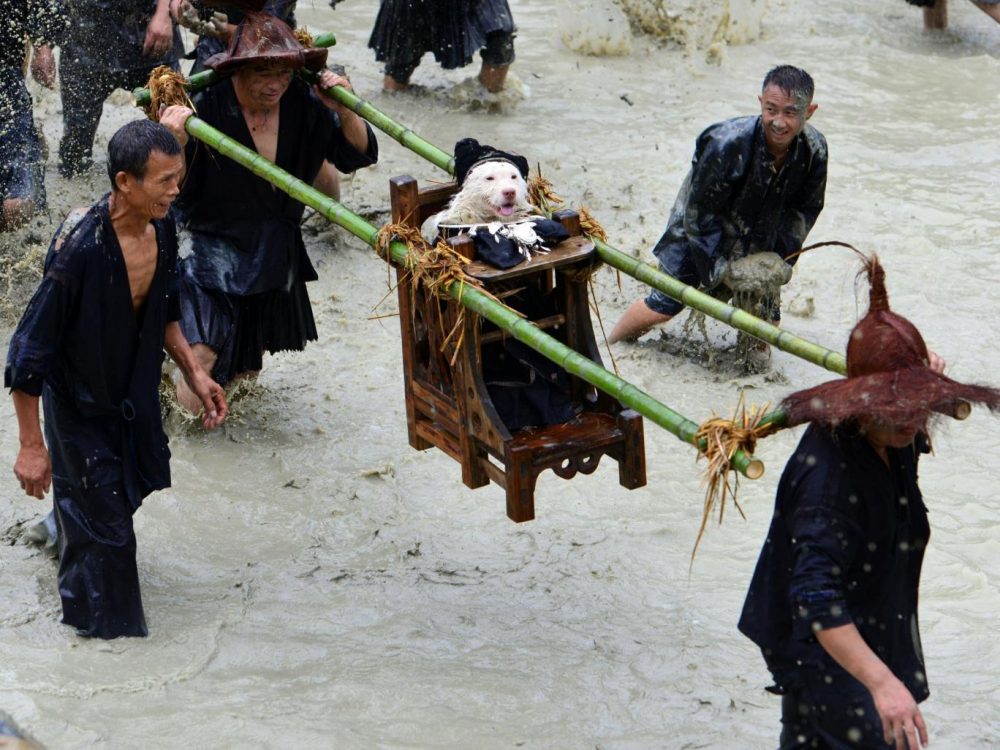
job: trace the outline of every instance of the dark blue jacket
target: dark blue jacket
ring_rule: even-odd
[[[927,514],[917,482],[917,459],[927,446],[922,437],[906,449],[887,448],[891,465],[886,466],[869,442],[850,425],[834,432],[812,424],[785,468],[778,489],[773,519],[746,598],[738,628],[759,646],[779,688],[794,687],[805,669],[829,673],[836,685],[848,674],[828,656],[815,637],[815,632],[854,622],[865,641],[920,702],[928,696],[928,687],[919,635],[917,608],[921,565],[929,534]]]
[[[720,260],[736,259],[753,252],[773,251],[784,258],[799,250],[823,207],[827,172],[827,145],[821,133],[808,124],[793,142],[782,168],[775,172],[772,156],[766,148],[760,115],[732,119],[710,126],[698,136],[690,171],[678,194],[665,231],[652,252],[660,259],[691,257],[703,287],[711,287],[718,281]]]

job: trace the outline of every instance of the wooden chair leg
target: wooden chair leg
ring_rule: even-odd
[[[483,468],[483,464],[487,459],[487,451],[470,433],[468,429],[460,429],[459,439],[461,455],[462,481],[467,487],[474,489],[488,485],[490,481],[490,477]]]
[[[534,471],[532,464],[532,453],[530,449],[525,447],[508,448],[506,459],[506,504],[508,517],[515,522],[519,523],[535,519],[534,502],[534,493],[537,476]]]
[[[643,422],[641,415],[630,409],[626,409],[617,416],[617,422],[624,435],[624,440],[618,460],[620,485],[628,489],[635,489],[646,485],[646,475]]]

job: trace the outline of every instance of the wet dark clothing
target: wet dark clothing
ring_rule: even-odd
[[[59,252],[50,246],[43,277],[10,342],[4,386],[43,397],[46,442],[52,461],[54,503],[60,548],[59,587],[65,623],[74,626],[81,635],[105,638],[146,635],[136,567],[132,516],[149,492],[170,486],[169,451],[162,427],[158,395],[166,325],[179,318],[176,284],[176,236],[172,220],[154,221],[158,247],[157,265],[143,310],[134,313],[127,269],[109,214],[107,195],[68,233]]]
[[[27,88],[22,68],[25,54],[25,39],[33,45],[54,44],[59,42],[68,24],[68,17],[62,0],[28,0],[6,5],[5,17],[0,22],[0,202],[15,198],[32,200],[39,209],[45,206],[45,199],[41,143],[32,118],[32,101]]]
[[[199,36],[195,48],[188,57],[195,60],[191,70],[192,75],[206,69],[205,61],[214,55],[225,51],[228,47],[218,38],[206,36]],[[296,20],[294,16],[297,0],[268,0],[264,5],[261,12],[269,14],[284,21],[294,30],[296,26]],[[210,17],[213,11],[217,10],[227,15],[229,24],[238,25],[246,15],[241,9],[234,6],[227,6],[216,8],[208,6],[199,7],[201,17],[206,19]]]
[[[59,148],[61,170],[66,176],[86,170],[91,162],[93,141],[100,119],[104,100],[117,88],[132,90],[146,85],[150,71],[160,65],[167,65],[177,70],[183,53],[183,46],[178,28],[173,29],[173,48],[159,60],[143,56],[143,47],[147,28],[156,7],[156,0],[71,0],[72,25],[63,44],[59,64],[63,110],[64,135]]]
[[[206,344],[220,355],[212,376],[223,385],[240,372],[260,369],[263,351],[300,350],[317,335],[305,283],[318,278],[304,247],[300,227],[304,206],[232,160],[219,155],[192,139],[187,152],[188,174],[177,203],[191,242],[184,241],[181,253],[182,328],[189,342]],[[345,173],[376,163],[378,150],[374,133],[368,128],[368,152],[358,152],[345,138],[337,115],[322,103],[309,85],[295,78],[281,100],[276,165],[311,185],[326,159]],[[194,101],[200,117],[248,148],[254,149],[253,139],[241,112],[231,80],[199,92]]]
[[[906,449],[887,448],[890,464],[887,468],[868,441],[850,425],[833,432],[815,425],[808,427],[780,480],[772,523],[755,570],[738,628],[760,647],[776,684],[772,691],[787,695],[785,721],[809,727],[832,748],[853,747],[842,733],[867,721],[874,740],[862,747],[882,747],[880,723],[869,692],[827,654],[813,633],[854,622],[864,640],[920,702],[929,695],[919,634],[917,610],[921,566],[929,534],[927,514],[917,482],[917,456],[927,448],[922,437]],[[865,709],[860,719],[854,708]]]
[[[480,51],[483,62],[496,66],[508,65],[514,61],[514,24],[507,0],[382,0],[368,44],[376,52],[376,60],[386,63],[385,72],[401,83],[407,83],[425,52],[432,52],[436,61],[446,69],[460,68],[470,64],[476,51]]]
[[[767,150],[760,115],[732,119],[710,126],[698,137],[691,168],[679,192],[665,231],[653,250],[663,272],[691,285],[710,289],[718,284],[725,262],[758,252],[773,251],[785,258],[800,249],[824,205],[827,170],[827,144],[821,133],[807,124],[792,143],[780,171],[774,172],[772,155]],[[645,301],[652,311],[675,316],[684,306],[655,289]]]

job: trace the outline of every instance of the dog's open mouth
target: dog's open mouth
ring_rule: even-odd
[[[503,203],[497,208],[498,212],[501,216],[508,217],[513,215],[515,208],[515,202],[513,201]]]

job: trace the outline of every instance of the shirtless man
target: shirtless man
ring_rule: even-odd
[[[207,429],[220,425],[228,412],[223,390],[200,366],[180,330],[176,282],[176,235],[169,207],[179,192],[185,162],[179,144],[164,126],[140,120],[123,126],[109,141],[108,166],[113,191],[79,215],[75,225],[57,235],[46,260],[45,275],[10,341],[4,385],[10,388],[19,425],[20,449],[13,469],[26,494],[41,499],[52,486],[59,552],[58,588],[63,604],[63,621],[84,637],[146,636],[147,630],[140,596],[132,516],[150,492],[170,486],[169,452],[161,421],[158,392],[164,348],[171,355],[204,408],[202,420]],[[185,112],[168,109],[163,118],[170,123]],[[45,413],[44,439],[37,406],[41,397]]]

